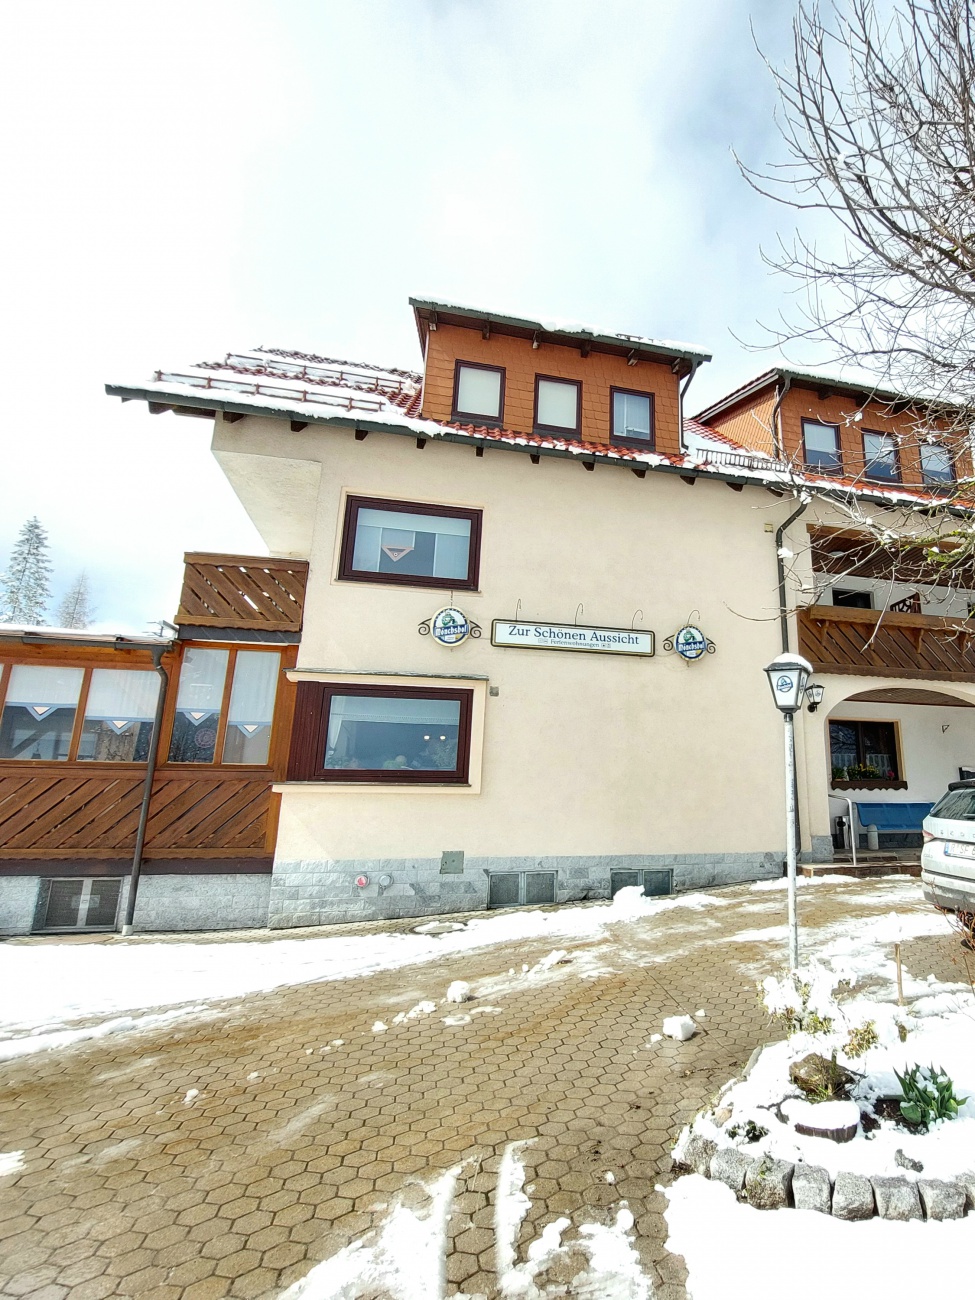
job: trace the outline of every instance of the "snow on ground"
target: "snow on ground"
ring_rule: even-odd
[[[7,1176],[19,1172],[24,1166],[24,1152],[22,1150],[0,1153],[0,1177]]]
[[[74,1029],[78,1021],[140,1010],[193,1004],[193,1011],[205,1009],[200,1004],[303,983],[339,980],[439,960],[492,946],[541,938],[580,939],[597,936],[614,923],[652,918],[676,910],[708,910],[728,905],[732,900],[697,893],[670,899],[645,899],[638,888],[620,890],[612,902],[557,910],[508,912],[470,921],[462,927],[440,935],[400,933],[200,943],[111,942],[103,944],[0,944],[0,986],[5,990],[0,1016],[0,1059],[118,1031],[158,1024],[161,1017],[121,1018]]]
[[[518,1261],[517,1241],[531,1202],[524,1190],[525,1170],[518,1153],[527,1143],[517,1141],[506,1146],[499,1166],[494,1203],[494,1226],[498,1300],[549,1300],[568,1295],[594,1300],[650,1300],[651,1290],[633,1243],[633,1216],[623,1200],[609,1223],[586,1223],[566,1242],[570,1219],[560,1218],[545,1226],[527,1248],[525,1261]],[[385,1300],[443,1300],[446,1290],[447,1227],[464,1165],[458,1165],[440,1176],[434,1183],[412,1189],[428,1202],[421,1211],[397,1201],[380,1227],[313,1268],[307,1276],[284,1292],[278,1300],[371,1300],[381,1294]],[[569,1284],[545,1282],[545,1270],[570,1254],[583,1256],[588,1263]],[[455,1300],[474,1300],[460,1292]]]
[[[665,1215],[669,1229],[668,1250],[685,1258],[690,1300],[808,1300],[854,1297],[864,1300],[953,1295],[965,1287],[975,1249],[975,1215],[949,1222],[896,1222],[875,1218],[862,1222],[846,1222],[808,1210],[759,1211],[738,1202],[728,1186],[689,1174],[665,1190],[670,1204]]]

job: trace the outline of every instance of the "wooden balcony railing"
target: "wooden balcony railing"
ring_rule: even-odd
[[[188,553],[184,556],[185,568],[180,603],[176,619],[179,624],[215,628],[243,628],[297,633],[301,630],[308,561],[200,553]]]
[[[817,672],[955,681],[975,681],[975,623],[969,624],[963,619],[845,607],[815,606],[798,611],[799,649],[813,664]]]

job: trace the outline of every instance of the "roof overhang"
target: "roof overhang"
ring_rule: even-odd
[[[933,406],[946,411],[957,408],[946,402],[909,395],[871,385],[868,377],[855,381],[843,379],[839,377],[787,368],[776,368],[765,372],[696,414],[693,418],[704,424],[768,390],[777,390],[784,385],[793,388],[804,388],[814,392],[822,399],[835,395],[849,396],[859,410],[872,400],[885,405],[907,409],[914,407],[926,410]]]
[[[530,456],[570,460],[592,469],[596,463],[631,471],[642,477],[647,472],[677,475],[688,482],[698,480],[724,482],[737,489],[747,486],[766,489],[778,495],[794,495],[811,490],[819,499],[849,501],[850,490],[817,482],[809,483],[788,477],[768,478],[768,471],[752,472],[743,466],[724,470],[687,461],[675,462],[619,456],[612,449],[596,444],[578,451],[565,446],[547,446],[517,435],[505,440],[484,431],[455,428],[419,418],[397,423],[365,418],[354,413],[328,416],[306,410],[297,415],[294,406],[278,410],[270,405],[255,406],[210,391],[199,397],[182,391],[167,395],[156,386],[152,390],[106,383],[104,391],[125,401],[142,400],[156,413],[168,410],[181,414],[215,418],[217,413],[278,419],[292,424],[299,419],[301,428],[314,427],[351,430],[362,437],[374,432],[408,437],[420,445],[430,441],[452,443],[483,450],[519,452]],[[893,509],[906,507],[971,518],[972,509],[927,498],[915,498],[902,490],[894,498],[881,490],[857,489],[856,498]]]
[[[441,324],[480,330],[484,334],[493,333],[529,340],[537,344],[559,345],[670,365],[681,378],[690,373],[701,364],[711,360],[711,354],[694,348],[635,336],[602,334],[585,328],[557,328],[551,323],[412,297],[408,299],[414,311],[421,347],[425,350],[427,334]]]

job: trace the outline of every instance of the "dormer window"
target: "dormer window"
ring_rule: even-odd
[[[503,368],[462,361],[456,361],[453,406],[453,419],[457,421],[484,424],[501,424],[503,416],[505,372]]]
[[[581,382],[536,375],[534,428],[539,431],[552,433],[571,438],[578,437],[581,431],[580,411],[581,403]]]
[[[611,387],[611,441],[652,449],[654,445],[654,394]]]
[[[900,482],[900,472],[896,440],[892,434],[864,430],[863,435],[865,470],[866,477],[874,481],[887,482]]]
[[[920,458],[923,481],[927,484],[950,483],[954,481],[954,469],[949,452],[944,446],[938,443],[925,443],[920,446]]]

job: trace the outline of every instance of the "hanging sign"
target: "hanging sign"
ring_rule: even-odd
[[[648,656],[654,655],[654,632],[641,630],[504,620],[494,620],[492,627],[492,643],[496,646]]]
[[[671,637],[667,638],[664,642],[664,650],[673,650],[686,660],[691,661],[697,660],[706,654],[714,653],[715,649],[714,645],[697,626],[689,624],[683,627]]]
[[[450,648],[460,644],[470,636],[476,638],[481,635],[480,626],[470,620],[461,610],[455,607],[443,607],[417,627],[420,635],[432,635],[437,642]]]

